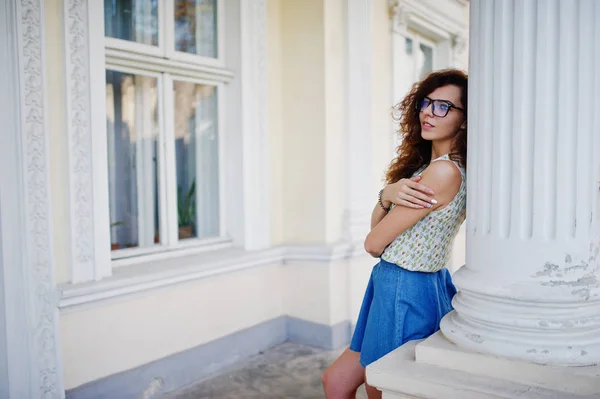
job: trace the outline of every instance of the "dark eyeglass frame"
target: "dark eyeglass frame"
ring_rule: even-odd
[[[449,113],[451,109],[456,109],[464,112],[464,109],[456,106],[451,102],[447,100],[436,99],[432,99],[429,97],[425,96],[422,100],[417,103],[416,107],[417,111],[422,112],[426,110],[432,104],[432,112],[434,116],[441,117],[445,117]],[[445,112],[439,108],[440,104],[444,104],[448,106]]]

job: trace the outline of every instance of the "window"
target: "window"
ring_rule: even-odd
[[[225,239],[222,197],[223,177],[220,122],[222,89],[227,73],[222,58],[222,0],[105,0],[106,106],[110,231],[113,258],[121,258]]]
[[[408,65],[410,70],[410,78],[412,82],[418,81],[434,70],[435,44],[416,32],[405,38],[405,55],[409,61]]]

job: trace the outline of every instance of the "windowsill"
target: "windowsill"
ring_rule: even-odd
[[[326,246],[283,246],[257,251],[248,251],[238,248],[229,248],[183,256],[155,259],[123,267],[114,268],[112,276],[96,281],[76,284],[66,283],[58,285],[59,308],[63,313],[104,302],[138,294],[150,290],[254,267],[295,262],[326,262],[352,258],[365,254],[361,243],[350,244],[341,242],[341,244]]]
[[[112,265],[113,269],[120,267],[169,259],[175,259],[207,252],[212,252],[220,250],[233,248],[233,241],[229,238],[224,238],[223,237],[208,239],[192,239],[186,240],[171,248],[167,248],[159,245],[145,253],[141,253],[137,248],[132,251],[128,249],[119,250],[114,253],[112,260]],[[122,255],[116,258],[115,255]]]

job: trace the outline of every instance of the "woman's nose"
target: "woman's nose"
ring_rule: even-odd
[[[434,116],[433,111],[433,102],[431,102],[422,112],[426,114],[428,116],[432,117]]]

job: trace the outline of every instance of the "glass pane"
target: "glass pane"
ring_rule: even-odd
[[[217,15],[216,0],[175,0],[175,49],[178,51],[214,58],[218,57],[217,50]]]
[[[158,0],[104,0],[105,10],[105,34],[106,36],[153,46],[158,46]]]
[[[405,41],[405,51],[407,55],[412,55],[413,53],[413,40],[410,38],[406,38]]]
[[[218,133],[217,120],[217,87],[186,82],[175,81],[174,86],[175,145],[176,151],[176,169],[178,196],[178,213],[179,239],[194,238],[218,237],[220,232],[219,203]]]
[[[420,78],[422,78],[433,70],[433,49],[429,46],[420,43]]]
[[[109,193],[111,240],[111,249],[118,249],[136,247],[148,247],[160,242],[159,219],[158,170],[158,138],[159,134],[158,113],[157,79],[155,78],[107,70],[106,77]]]

